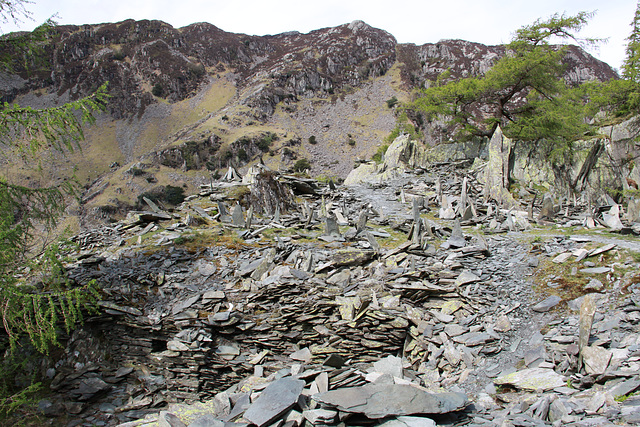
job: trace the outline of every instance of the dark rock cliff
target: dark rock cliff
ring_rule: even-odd
[[[60,94],[68,92],[73,98],[89,93],[107,80],[112,97],[109,107],[113,118],[118,119],[142,114],[147,106],[163,98],[170,102],[182,100],[194,94],[209,74],[230,70],[236,73],[238,86],[259,85],[244,103],[252,109],[256,117],[264,119],[273,114],[275,105],[282,101],[294,101],[301,97],[326,96],[346,86],[359,87],[367,78],[383,75],[398,61],[402,68],[402,79],[408,88],[423,85],[448,69],[455,78],[485,73],[504,53],[503,46],[490,46],[459,40],[446,40],[424,45],[398,44],[391,34],[358,21],[332,28],[321,29],[305,34],[294,32],[265,36],[250,36],[226,32],[208,23],[198,23],[177,29],[161,21],[140,21],[129,20],[117,23],[59,27],[47,50],[49,68],[30,75],[16,67],[24,82],[18,90],[12,85],[1,85],[0,94],[9,101],[17,95],[43,86]],[[567,76],[570,81],[613,78],[617,75],[611,68],[576,47],[570,47]]]

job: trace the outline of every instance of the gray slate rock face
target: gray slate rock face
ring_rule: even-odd
[[[287,377],[276,381],[271,384],[262,392],[258,398],[247,410],[243,418],[259,427],[267,425],[275,420],[296,403],[305,385],[305,381]]]
[[[364,386],[334,390],[312,396],[315,401],[337,408],[341,411],[363,414],[372,419],[378,419],[396,415],[439,414],[452,412],[465,408],[469,403],[465,394],[459,393],[444,393],[432,394],[412,386],[393,384],[370,384]]]
[[[532,369],[527,369],[498,377],[494,381],[495,384],[503,385],[507,384],[522,389],[534,391],[543,390],[550,390],[564,385],[566,380],[560,375],[555,372],[551,369],[536,368]]]

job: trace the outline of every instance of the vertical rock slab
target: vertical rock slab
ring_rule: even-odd
[[[485,198],[494,200],[507,209],[514,207],[518,204],[508,190],[509,182],[509,156],[513,142],[505,136],[499,126],[494,133],[488,145],[489,158],[484,175],[484,194]]]
[[[542,206],[539,215],[538,219],[552,219],[555,215],[555,210],[553,200],[550,194],[545,194],[543,200]]]
[[[589,338],[594,316],[596,309],[594,296],[588,293],[584,298],[580,309],[578,346],[579,351],[578,372],[582,368],[583,358],[582,352],[588,345]]]
[[[243,418],[251,423],[261,427],[270,424],[292,407],[295,405],[305,385],[305,381],[286,377],[278,380],[266,387],[259,397],[251,405],[244,414]]]
[[[240,204],[236,204],[232,212],[232,224],[235,226],[241,227],[245,227],[245,222],[242,208]]]

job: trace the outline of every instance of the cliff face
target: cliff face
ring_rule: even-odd
[[[504,48],[457,40],[446,40],[426,45],[399,44],[391,34],[358,21],[305,34],[294,32],[260,37],[229,33],[207,23],[198,23],[179,29],[162,22],[129,20],[117,23],[59,27],[46,48],[45,68],[28,75],[16,60],[15,74],[0,76],[0,96],[4,101],[50,106],[89,94],[104,82],[110,82],[108,112],[88,134],[83,156],[70,158],[93,195],[110,186],[114,191],[98,202],[119,204],[158,182],[139,182],[112,165],[117,161],[127,171],[135,161],[143,168],[161,167],[153,173],[170,176],[169,183],[191,186],[206,178],[185,174],[197,164],[202,171],[230,166],[242,167],[260,158],[272,168],[290,168],[297,159],[310,159],[314,173],[345,177],[357,159],[370,157],[395,125],[394,110],[386,104],[390,99],[408,100],[414,88],[427,85],[446,69],[456,78],[484,74],[504,53]],[[576,47],[570,48],[565,79],[572,82],[616,78],[614,70]],[[51,163],[51,176],[70,168],[61,161]],[[159,161],[170,153],[181,153],[174,161]],[[266,143],[260,135],[272,135]]]
[[[110,84],[110,113],[116,119],[142,114],[148,105],[158,102],[158,97],[173,103],[193,96],[210,75],[230,70],[235,74],[238,86],[256,86],[255,94],[245,102],[262,120],[273,114],[275,105],[282,101],[294,101],[299,97],[326,97],[345,87],[358,87],[369,78],[385,75],[397,60],[402,71],[402,79],[407,89],[435,80],[440,73],[450,69],[453,77],[465,77],[485,73],[504,53],[504,46],[490,46],[459,40],[446,40],[424,45],[398,44],[393,36],[382,30],[371,27],[361,21],[302,34],[294,32],[270,36],[250,36],[226,32],[208,23],[198,23],[177,29],[161,21],[138,21],[129,20],[118,23],[59,27],[47,51],[49,68],[30,76],[17,70],[24,83],[18,87],[5,81],[0,90],[8,102],[20,94],[43,87],[60,95],[68,91],[72,96],[86,95],[107,80]],[[568,58],[567,78],[573,82],[595,79],[604,80],[615,77],[615,73],[608,65],[597,60],[577,47],[572,46]]]

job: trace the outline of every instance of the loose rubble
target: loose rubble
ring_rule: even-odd
[[[226,198],[230,190],[242,186],[233,172],[229,181],[208,185],[171,214],[151,205],[151,212],[133,213],[123,222],[74,237],[82,249],[68,267],[70,278],[80,285],[97,279],[103,296],[100,315],[92,316],[69,338],[63,358],[51,370],[51,388],[57,396],[39,403],[47,417],[74,414],[72,425],[135,426],[332,425],[426,426],[430,425],[513,426],[559,425],[633,425],[640,420],[640,331],[640,279],[638,258],[621,258],[623,246],[640,252],[637,241],[598,241],[590,236],[564,234],[527,241],[522,232],[536,226],[533,214],[482,203],[482,190],[472,174],[452,163],[377,184],[332,189],[308,180],[268,173],[269,184],[247,184],[257,205],[246,206]],[[608,224],[606,217],[579,216],[579,210],[558,214],[545,198],[541,220],[589,226],[587,219]],[[621,230],[634,231],[638,224],[623,222]],[[567,282],[572,278],[584,278],[582,287]],[[251,178],[260,182],[264,174],[256,172]],[[265,190],[284,203],[274,203]],[[571,270],[560,275],[553,268]],[[545,283],[534,284],[534,274]]]

